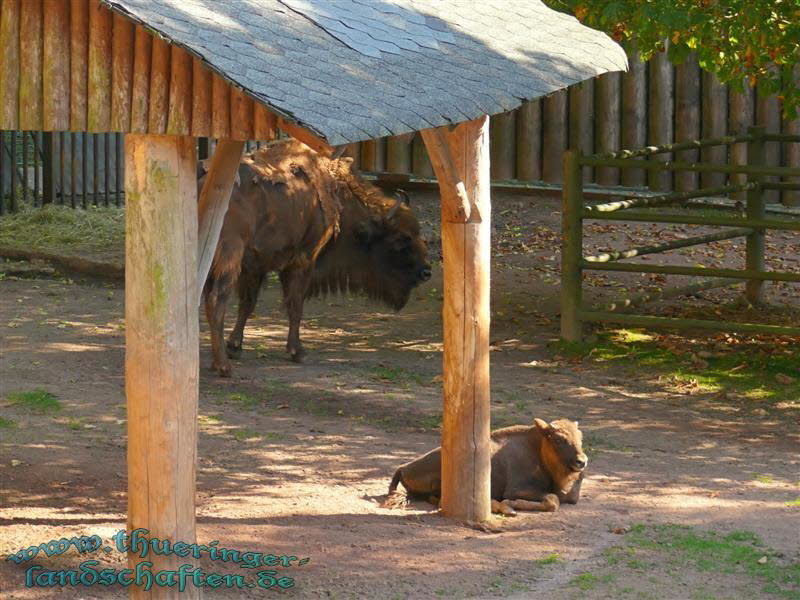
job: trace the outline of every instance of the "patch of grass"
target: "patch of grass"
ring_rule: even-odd
[[[51,205],[42,208],[24,207],[21,211],[3,216],[0,220],[0,247],[79,254],[88,252],[122,257],[124,250],[124,208],[105,208],[73,209],[62,206]]]
[[[791,501],[786,502],[785,505],[788,507],[800,507],[800,496],[796,499]]]
[[[3,417],[0,417],[0,429],[9,429],[17,427],[17,424],[13,420],[7,419]]]
[[[226,399],[242,408],[252,410],[261,404],[262,400],[254,395],[243,392],[236,392],[228,395]]]
[[[72,430],[79,430],[83,429],[83,424],[81,420],[77,418],[70,418],[67,423],[67,427]]]
[[[558,552],[554,552],[540,559],[534,560],[534,564],[541,565],[546,565],[558,563],[562,560]]]
[[[640,329],[607,329],[598,333],[593,341],[554,343],[553,350],[556,354],[574,360],[588,360],[600,365],[620,366],[639,371],[644,367],[680,389],[709,393],[735,393],[750,400],[775,402],[800,398],[800,362],[789,344],[775,344],[775,337],[763,336],[738,337],[726,334],[699,339],[690,339],[674,334],[646,333]]]
[[[246,428],[232,430],[232,434],[236,440],[241,441],[258,438],[262,437],[260,433],[252,429]]]
[[[770,475],[766,474],[759,474],[755,476],[755,480],[762,483],[769,484],[774,482],[774,478]]]
[[[369,376],[373,379],[398,384],[406,388],[413,384],[420,386],[430,385],[431,381],[422,375],[401,367],[391,367],[383,365],[377,365],[368,369]]]
[[[600,576],[588,572],[575,576],[568,584],[579,587],[583,591],[588,591],[593,589],[600,584],[605,584],[609,583],[615,579],[615,575],[611,574],[607,574]]]
[[[58,411],[62,408],[60,401],[52,394],[42,389],[38,388],[37,389],[12,393],[7,395],[6,398],[11,404],[41,414]]]

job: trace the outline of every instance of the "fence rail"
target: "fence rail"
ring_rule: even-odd
[[[791,141],[797,136],[767,135],[762,127],[751,127],[747,135],[694,142],[691,147],[699,148],[735,144],[746,140],[748,147],[748,165],[718,165],[702,163],[655,163],[649,167],[658,171],[672,167],[679,173],[688,171],[745,173],[749,179],[745,183],[720,187],[706,187],[697,191],[636,198],[591,206],[584,205],[582,169],[586,166],[636,168],[638,161],[617,156],[639,156],[675,150],[675,144],[632,151],[583,157],[580,150],[568,150],[563,157],[564,177],[562,215],[562,265],[561,336],[568,341],[579,341],[582,337],[582,323],[588,321],[613,322],[651,327],[662,327],[800,335],[800,327],[624,314],[616,311],[653,300],[744,281],[746,285],[746,296],[752,303],[761,300],[763,282],[768,281],[800,282],[800,274],[765,269],[765,229],[800,231],[800,220],[765,219],[764,191],[775,185],[764,181],[765,175],[794,176],[799,169],[764,166],[766,140]],[[680,239],[664,243],[612,251],[590,256],[583,256],[583,220],[593,220],[676,223],[732,227],[723,231]],[[701,282],[657,294],[643,294],[611,303],[605,311],[583,307],[582,274],[587,270],[710,277]],[[671,265],[660,265],[618,262],[626,259],[745,236],[746,244],[745,269],[729,269]],[[651,208],[672,205],[685,205],[694,197],[744,192],[746,195],[746,217],[731,217],[712,215],[660,214]],[[635,208],[652,209],[637,212]]]

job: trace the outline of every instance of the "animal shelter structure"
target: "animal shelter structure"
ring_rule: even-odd
[[[125,133],[126,253],[126,389],[128,413],[128,528],[147,528],[153,536],[192,543],[195,538],[195,483],[199,362],[198,297],[216,245],[245,140],[270,140],[279,128],[322,154],[332,155],[336,146],[380,137],[421,131],[440,184],[444,265],[444,386],[442,511],[448,516],[479,522],[489,515],[489,308],[490,210],[488,117],[599,74],[626,69],[626,55],[611,39],[534,0],[336,0],[2,0],[0,7],[0,129]],[[196,139],[201,135],[220,139],[202,193],[196,190]],[[174,557],[158,557],[153,568],[173,568]],[[155,594],[177,598],[177,589],[161,588]],[[132,587],[132,596],[146,593]]]

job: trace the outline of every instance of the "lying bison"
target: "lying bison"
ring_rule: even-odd
[[[345,291],[360,292],[399,311],[406,303],[413,288],[431,277],[426,246],[420,235],[419,225],[405,198],[389,198],[354,172],[351,158],[329,159],[319,155],[300,142],[288,140],[273,143],[243,158],[204,291],[206,314],[211,331],[213,367],[223,378],[231,375],[230,357],[237,358],[241,352],[244,327],[255,307],[260,287],[267,273],[278,271],[289,321],[287,350],[293,361],[300,362],[305,354],[299,332],[304,298],[322,293]],[[223,345],[225,307],[234,288],[238,292],[239,306],[238,319],[227,343],[227,356]]]
[[[532,426],[512,426],[491,432],[491,487],[492,511],[514,515],[514,509],[525,510],[554,511],[563,503],[574,504],[578,501],[588,459],[582,450],[582,435],[577,422],[561,419],[549,424],[537,418]],[[391,482],[386,506],[398,505],[397,485],[401,482],[411,496],[424,497],[437,505],[441,492],[441,448],[438,448],[397,469]]]

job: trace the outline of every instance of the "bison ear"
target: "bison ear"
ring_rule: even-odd
[[[543,433],[548,431],[550,427],[545,421],[539,418],[535,418],[534,421],[534,425]]]

